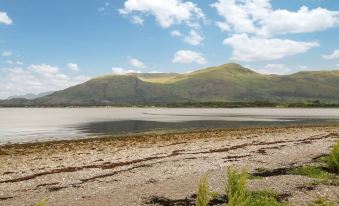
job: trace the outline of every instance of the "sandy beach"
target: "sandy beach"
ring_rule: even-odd
[[[0,145],[0,205],[33,205],[40,200],[48,198],[48,205],[190,205],[190,201],[196,192],[199,179],[207,173],[211,187],[215,191],[223,193],[226,180],[226,167],[231,166],[238,168],[245,168],[251,173],[263,168],[272,171],[282,171],[287,168],[313,163],[317,158],[329,153],[329,149],[339,138],[339,128],[335,126],[239,129],[223,129],[181,133],[161,134],[152,134],[124,137],[111,137],[89,139],[25,144]],[[339,186],[321,184],[310,186],[314,179],[309,177],[297,175],[290,175],[276,172],[263,178],[250,180],[249,185],[250,190],[263,189],[268,189],[279,194],[283,201],[287,201],[294,205],[307,205],[309,201],[314,200],[318,195],[323,196],[332,201],[339,203]]]

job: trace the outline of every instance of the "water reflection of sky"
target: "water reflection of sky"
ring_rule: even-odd
[[[36,108],[18,109],[0,108],[0,144],[8,143],[34,141],[39,141],[76,138],[87,136],[100,135],[116,135],[157,131],[167,131],[188,130],[212,128],[235,128],[258,127],[272,127],[283,126],[333,124],[339,121],[339,109],[267,109],[255,108],[233,109],[205,109],[201,108],[191,109],[141,108],[46,108],[42,109]]]

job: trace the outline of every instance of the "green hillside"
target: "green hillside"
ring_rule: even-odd
[[[290,75],[268,75],[260,74],[236,64],[226,64],[219,66],[205,69],[186,74],[177,74],[173,73],[165,74],[139,74],[117,75],[109,75],[95,78],[86,82],[31,101],[16,100],[16,103],[21,102],[26,105],[56,106],[61,105],[69,106],[74,105],[125,105],[146,104],[169,103],[192,102],[252,102],[256,101],[275,102],[305,102],[318,100],[322,102],[333,103],[339,102],[339,71],[333,71],[301,72]],[[7,106],[11,104],[11,101],[6,101]]]

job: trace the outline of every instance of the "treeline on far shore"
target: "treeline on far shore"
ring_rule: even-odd
[[[175,103],[161,104],[157,106],[174,107],[174,108],[179,107],[201,107],[222,108],[232,108],[253,107],[265,107],[286,108],[315,108],[319,107],[324,108],[339,108],[339,103],[324,103],[319,101],[305,102],[271,102],[259,101],[256,101],[252,102],[189,102]]]
[[[124,104],[86,104],[72,105],[54,104],[50,105],[28,104],[1,104],[0,100],[0,107],[60,107],[157,107],[180,108],[233,108],[256,107],[287,108],[339,108],[339,103],[333,103],[321,102],[317,100],[316,101],[302,102],[272,102],[264,101],[242,102],[222,102],[224,101],[216,102],[184,102],[162,103],[146,103]]]

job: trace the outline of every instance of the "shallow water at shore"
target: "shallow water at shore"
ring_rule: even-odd
[[[119,135],[148,132],[188,130],[216,128],[233,128],[266,127],[292,126],[303,125],[314,125],[339,124],[339,109],[289,109],[267,108],[246,108],[228,109],[214,108],[210,109],[204,108],[0,108],[0,144],[67,139],[80,138],[88,136],[105,135]]]

